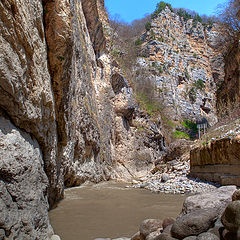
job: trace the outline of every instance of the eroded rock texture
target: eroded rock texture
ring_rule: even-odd
[[[237,136],[232,138],[233,139],[227,138],[220,139],[212,142],[206,146],[199,147],[191,151],[190,155],[191,163],[190,162],[191,167],[191,171],[190,175],[194,177],[198,177],[210,181],[217,182],[224,185],[234,184],[235,185],[240,186],[240,179],[239,175],[240,167],[240,157],[239,153],[240,145],[240,135]]]
[[[215,89],[217,84],[223,81],[224,75],[224,65],[223,56],[219,48],[219,42],[215,40],[222,38],[217,31],[215,26],[205,27],[199,22],[194,22],[193,19],[186,21],[175,13],[171,12],[167,6],[157,17],[152,20],[151,25],[151,29],[144,34],[140,39],[144,42],[141,46],[140,57],[137,62],[145,69],[150,71],[149,75],[156,89],[155,95],[161,102],[165,108],[166,115],[172,119],[176,120],[183,119],[189,119],[193,121],[207,119],[210,125],[213,125],[217,120],[215,102],[216,104]],[[142,77],[140,73],[139,80]]]
[[[52,234],[52,230],[48,218],[48,206],[47,195],[48,179],[44,170],[43,156],[39,146],[35,138],[31,137],[31,135],[17,128],[8,120],[3,117],[0,117],[0,124],[1,128],[0,133],[0,201],[1,216],[0,218],[1,240],[5,237],[9,237],[9,239],[47,239],[47,236]]]
[[[225,72],[226,73],[224,81],[221,85],[217,92],[217,108],[219,117],[222,118],[226,116],[227,115],[234,115],[239,116],[240,100],[240,77],[239,73],[240,55],[240,48],[239,43],[240,42],[236,41],[231,48],[226,57]]]
[[[159,156],[164,148],[163,134],[161,130],[160,121],[155,123],[149,121],[147,116],[137,109],[129,83],[117,63],[109,54],[110,36],[105,35],[105,30],[109,28],[106,14],[104,10],[104,2],[99,0],[89,1],[67,0],[47,1],[35,0],[31,1],[5,0],[0,2],[0,81],[1,145],[0,178],[1,182],[2,218],[0,225],[2,235],[17,237],[19,239],[46,239],[53,234],[47,218],[48,206],[52,207],[57,201],[63,197],[63,187],[79,185],[88,180],[95,182],[112,178],[119,178],[126,179],[146,174],[148,169]],[[149,132],[142,134],[138,129],[138,122],[144,123]]]

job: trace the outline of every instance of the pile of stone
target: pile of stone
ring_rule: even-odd
[[[138,181],[134,181],[131,187],[136,188],[144,188],[153,192],[157,193],[161,192],[165,193],[178,194],[199,193],[208,192],[215,189],[221,185],[204,181],[197,179],[187,177],[189,170],[189,162],[183,162],[171,161],[175,163],[170,163],[165,173],[158,172],[152,175],[150,175],[145,178],[141,179]]]
[[[140,226],[139,231],[132,238],[120,238],[117,240],[196,240],[240,240],[240,190],[237,190],[235,186],[225,186],[208,193],[204,193],[189,197],[185,200],[181,214],[176,219],[168,218],[162,221],[158,219],[150,219],[144,220]]]

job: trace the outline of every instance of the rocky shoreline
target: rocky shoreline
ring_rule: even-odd
[[[240,240],[240,190],[237,190],[236,186],[223,186],[207,193],[197,194],[186,199],[183,205],[182,211],[176,220],[169,218],[163,220],[157,219],[147,219],[143,221],[139,228],[139,230],[135,235],[130,238],[123,238],[111,239],[114,240],[178,240],[176,239],[185,240]],[[94,240],[112,240],[109,238],[98,238]]]
[[[190,169],[190,161],[184,162],[179,162],[175,160],[168,163],[165,168],[163,173],[161,172],[157,172],[154,174],[150,174],[147,176],[138,180],[133,180],[132,185],[126,186],[128,187],[139,188],[143,188],[151,191],[157,193],[164,192],[162,193],[179,194],[191,194],[208,192],[214,190],[221,185],[210,182],[203,181],[198,179],[188,177]]]

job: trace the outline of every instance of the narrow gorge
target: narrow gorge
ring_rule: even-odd
[[[83,185],[85,183],[97,183],[111,180],[127,182],[137,188],[145,188],[157,192],[163,192],[159,184],[165,185],[173,177],[187,179],[189,172],[191,177],[222,184],[240,186],[240,142],[239,101],[240,91],[239,68],[239,40],[235,41],[228,50],[224,49],[218,39],[224,39],[224,35],[218,31],[217,23],[206,25],[191,18],[187,20],[167,6],[152,18],[145,30],[134,40],[134,50],[136,54],[136,61],[126,69],[120,58],[126,53],[121,46],[122,41],[109,22],[104,0],[1,0],[0,5],[0,176],[0,239],[39,240],[45,239],[54,240],[59,239],[51,226],[48,214],[64,197],[64,189]],[[209,129],[207,134],[198,140],[197,124],[206,124]],[[184,187],[183,192],[170,191],[170,193],[196,193]],[[231,196],[236,188],[231,188],[228,192]],[[158,185],[151,187],[154,180]],[[147,239],[143,238],[132,238],[132,240]]]

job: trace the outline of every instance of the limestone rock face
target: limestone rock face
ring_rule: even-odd
[[[207,119],[210,125],[214,124],[217,120],[216,116],[215,99],[216,101],[215,92],[216,82],[223,82],[224,74],[224,63],[223,58],[215,39],[219,39],[219,35],[216,31],[214,26],[209,28],[205,27],[200,23],[195,24],[192,19],[185,21],[176,14],[172,12],[167,6],[157,17],[152,20],[151,25],[151,29],[142,36],[143,43],[141,47],[142,48],[138,62],[142,67],[150,71],[150,77],[157,90],[155,94],[162,102],[165,107],[167,116],[174,120],[185,119],[195,120]]]
[[[1,14],[0,19],[0,73],[0,108],[10,117],[14,124],[34,136],[40,145],[44,158],[44,167],[49,179],[49,192],[55,192],[54,196],[49,197],[51,202],[62,195],[62,182],[58,181],[59,175],[57,168],[58,163],[56,158],[57,150],[57,138],[54,103],[50,77],[48,69],[46,41],[45,40],[43,22],[43,11],[42,2],[39,0],[21,2],[17,0],[12,1],[2,1],[0,4],[0,10]]]
[[[37,141],[27,133],[17,128],[8,120],[0,116],[0,124],[1,128],[0,133],[0,173],[1,177],[0,182],[0,204],[1,214],[0,221],[1,229],[3,229],[5,237],[10,237],[13,239],[46,239],[46,236],[50,236],[53,232],[48,219],[48,208],[47,193],[48,179],[43,169],[43,156]]]
[[[63,188],[78,185],[88,180],[96,182],[113,178],[120,178],[125,179],[142,176],[147,173],[164,148],[164,140],[160,124],[160,120],[152,123],[136,106],[130,85],[116,62],[109,54],[110,37],[106,31],[109,27],[107,17],[104,8],[104,1],[100,0],[89,1],[61,0],[54,1],[44,0],[23,1],[15,0],[3,0],[0,4],[0,114],[2,123],[0,127],[2,144],[0,149],[3,160],[0,164],[2,197],[0,197],[3,221],[4,236],[15,236],[19,239],[27,239],[26,231],[30,239],[49,239],[53,233],[48,222],[47,210],[63,197]],[[4,125],[13,130],[15,138],[10,134],[10,141]],[[146,131],[141,131],[138,124],[144,125]]]

